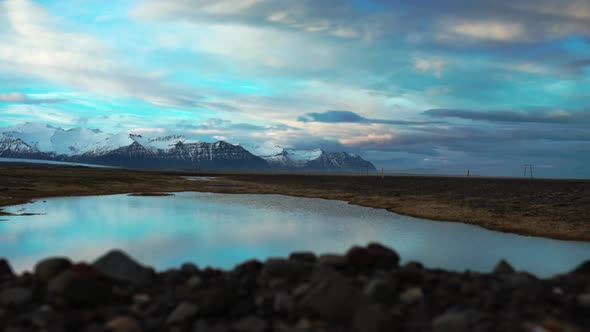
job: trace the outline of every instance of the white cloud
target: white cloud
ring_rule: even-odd
[[[421,71],[428,72],[432,72],[435,77],[440,78],[442,75],[443,69],[447,68],[447,63],[441,59],[437,58],[431,58],[415,57],[413,60],[414,68]]]
[[[394,139],[394,135],[390,133],[379,134],[371,133],[370,134],[357,136],[339,138],[337,141],[344,145],[354,146],[355,145],[378,144],[384,144],[389,143]]]
[[[521,23],[515,22],[487,21],[462,21],[458,22],[451,22],[446,24],[446,32],[460,38],[466,38],[476,40],[485,40],[502,41],[506,42],[522,40],[527,37],[526,31]]]
[[[148,74],[144,74],[130,65],[126,65],[108,46],[89,34],[71,32],[71,29],[60,28],[62,22],[49,15],[43,7],[28,0],[8,0],[0,3],[0,21],[5,21],[5,28],[0,31],[0,71],[40,78],[53,83],[88,91],[142,99],[154,104],[177,106],[197,106],[199,97],[192,92],[164,84]]]
[[[17,105],[2,109],[2,116],[6,118],[12,118],[15,123],[23,122],[23,120],[54,124],[73,125],[77,123],[78,117],[68,112],[53,109],[40,106],[24,105]]]

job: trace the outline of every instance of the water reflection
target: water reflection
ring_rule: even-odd
[[[8,213],[23,208],[28,212],[44,212],[44,215],[6,217],[7,221],[0,223],[0,254],[9,258],[17,270],[30,269],[38,259],[51,255],[65,255],[79,259],[91,260],[114,247],[123,248],[142,261],[159,268],[178,267],[182,262],[191,261],[204,265],[228,268],[241,261],[254,257],[262,259],[272,256],[284,256],[295,250],[312,250],[318,252],[342,252],[352,245],[376,241],[392,246],[401,254],[403,260],[418,260],[429,266],[460,270],[489,271],[500,258],[506,258],[516,267],[544,276],[567,271],[590,257],[590,243],[560,241],[488,231],[475,226],[456,223],[435,222],[397,215],[386,211],[349,205],[344,202],[271,195],[228,195],[205,193],[179,193],[175,196],[161,197],[148,197],[123,195],[57,198],[8,208]]]

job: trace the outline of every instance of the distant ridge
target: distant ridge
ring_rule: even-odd
[[[0,157],[46,160],[123,167],[156,169],[160,168],[177,169],[260,171],[303,171],[326,172],[376,172],[374,165],[358,156],[347,152],[328,152],[320,149],[306,150],[287,149],[274,145],[269,149],[258,146],[250,149],[223,141],[211,143],[190,140],[180,135],[153,137],[124,133],[116,134],[108,134],[96,129],[76,128],[67,130],[37,123],[27,123],[19,126],[0,129]]]

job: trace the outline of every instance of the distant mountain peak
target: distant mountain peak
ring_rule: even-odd
[[[184,135],[171,135],[152,137],[145,137],[140,134],[129,133],[109,134],[97,129],[76,128],[64,129],[36,123],[25,124],[0,130],[0,157],[40,159],[79,162],[114,166],[152,168],[164,168],[250,170],[276,169],[286,171],[310,171],[355,172],[365,169],[376,170],[373,165],[359,156],[345,152],[328,152],[320,148],[310,149],[300,149],[286,148],[269,142],[249,148],[239,145],[234,145],[222,140],[210,143],[189,140]]]

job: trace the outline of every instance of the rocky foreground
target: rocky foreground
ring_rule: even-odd
[[[292,253],[289,258],[270,259],[263,263],[255,260],[247,261],[228,271],[199,267],[190,263],[160,273],[138,263],[121,251],[111,251],[91,264],[71,262],[68,258],[48,258],[38,263],[32,273],[14,274],[8,262],[0,258],[0,327],[7,332],[34,331],[102,331],[125,332],[150,331],[226,331],[249,332],[280,331],[473,331],[590,331],[590,260],[571,272],[549,279],[538,279],[528,273],[516,272],[507,262],[500,262],[493,272],[484,274],[472,272],[460,273],[422,267],[419,263],[409,263],[399,267],[399,257],[395,251],[378,244],[370,244],[366,247],[353,247],[344,255],[316,255],[306,252]]]

